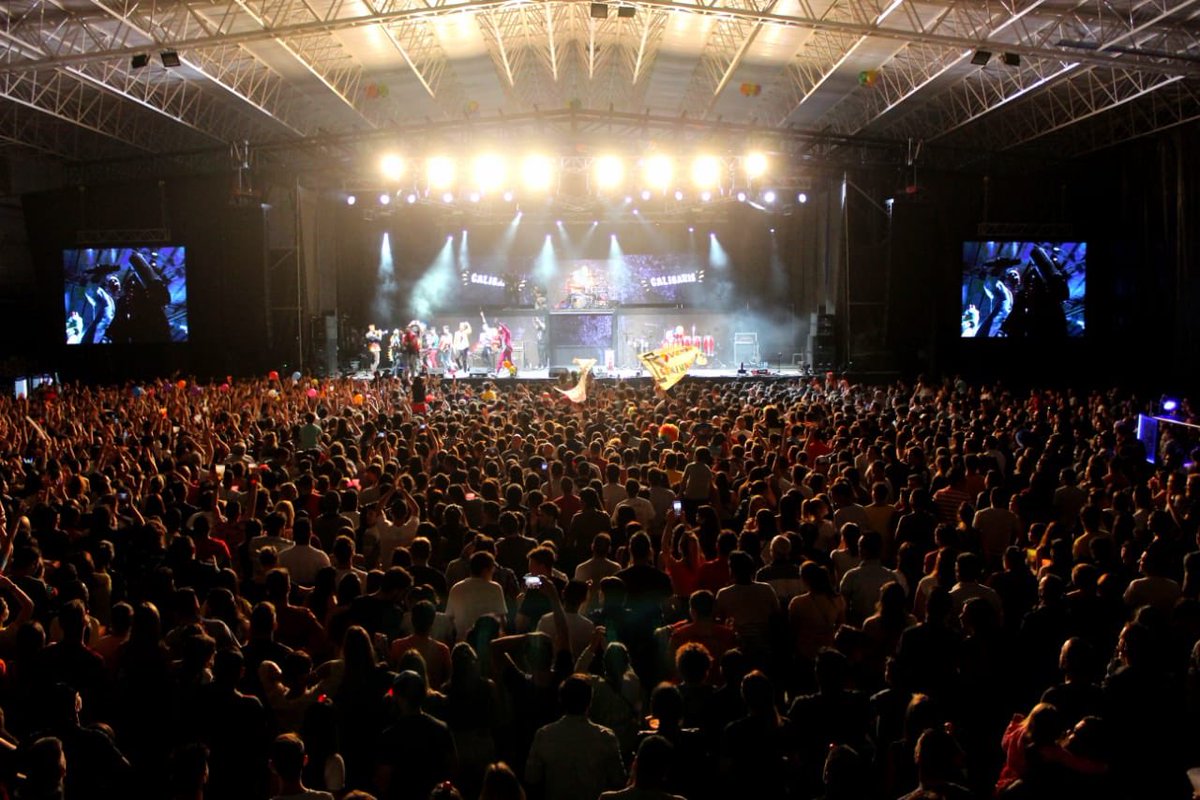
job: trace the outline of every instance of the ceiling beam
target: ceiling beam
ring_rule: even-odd
[[[901,9],[911,5],[914,12],[893,13],[884,24],[872,24],[870,20],[846,21],[769,11],[746,0],[628,0],[627,4],[642,10],[684,13],[814,30],[823,30],[905,43],[912,42],[956,48],[1013,52],[1029,58],[1074,60],[1086,65],[1112,66],[1116,64],[1179,74],[1193,73],[1196,65],[1171,58],[1171,53],[1190,46],[1200,35],[1195,24],[1179,25],[1172,19],[1187,3],[1182,0],[1156,0],[1141,13],[1163,22],[1154,34],[1175,45],[1163,51],[1139,46],[1129,47],[1123,52],[1108,49],[1114,38],[1143,27],[1141,16],[1116,13],[1109,4],[1091,3],[1079,9],[1044,11],[1038,15],[1043,36],[1024,42],[1021,37],[987,32],[980,36],[968,36],[960,24],[941,25],[941,30],[920,23],[920,7],[930,5],[922,0],[902,0]],[[305,36],[409,19],[430,19],[446,15],[536,6],[575,4],[559,0],[431,0],[423,7],[364,14],[345,9],[345,0],[332,0],[336,14],[292,13],[294,9],[308,7],[300,0],[273,0],[271,7],[284,9],[252,30],[239,28],[161,42],[157,45],[129,44],[91,51],[48,54],[23,65],[0,66],[1,71],[35,66],[52,67],[129,57],[137,53],[155,53],[160,45],[182,50]],[[973,0],[947,0],[948,17],[968,25],[990,6]],[[241,9],[249,0],[214,1],[205,8],[222,18],[230,3]],[[38,26],[40,20],[22,16],[20,25]]]
[[[739,16],[718,16],[713,23],[709,36],[687,88],[683,93],[679,107],[680,112],[694,117],[705,118],[711,113],[716,103],[766,23],[763,18]],[[778,4],[778,0],[725,0],[755,14],[770,14]]]
[[[411,18],[383,24],[382,29],[393,47],[412,71],[425,92],[436,102],[447,116],[457,116],[463,112],[464,93],[430,20],[423,18]],[[361,0],[370,12],[376,14],[427,7],[424,0]]]
[[[274,40],[363,122],[375,125],[359,108],[358,96],[363,74],[361,66],[333,35],[334,27],[301,27],[313,25],[329,25],[339,19],[346,4],[345,0],[333,0],[324,11],[319,13],[311,3],[292,0],[236,0],[237,7],[251,18],[264,33],[271,32],[268,38]],[[226,42],[242,44],[231,35],[226,37]]]
[[[304,135],[307,131],[303,124],[294,119],[295,98],[292,90],[284,84],[283,80],[238,44],[194,49],[181,56],[181,63],[203,75],[215,86],[287,132],[296,135]],[[228,23],[228,19],[216,19],[215,25],[204,18],[189,4],[176,4],[156,15],[147,15],[142,4],[125,0],[89,0],[120,26],[116,29],[124,41],[132,34],[153,44],[192,32],[219,30]]]

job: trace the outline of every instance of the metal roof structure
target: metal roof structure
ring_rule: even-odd
[[[0,5],[0,146],[37,152],[86,174],[131,168],[170,170],[263,159],[302,172],[354,168],[385,146],[412,152],[545,142],[580,154],[599,144],[626,147],[711,147],[731,153],[753,142],[813,164],[859,159],[878,153],[944,152],[966,160],[1008,155],[1070,157],[1200,118],[1200,2],[1196,0],[428,0],[11,0]]]

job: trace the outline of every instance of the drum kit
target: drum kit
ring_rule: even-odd
[[[674,346],[695,347],[705,359],[714,358],[716,354],[716,338],[711,334],[697,334],[696,326],[692,325],[691,333],[686,333],[682,326],[677,326],[673,329],[668,329],[662,340],[662,347]]]

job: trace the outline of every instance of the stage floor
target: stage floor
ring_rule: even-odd
[[[750,370],[740,374],[736,368],[694,368],[688,371],[688,377],[698,379],[758,378],[763,379],[797,378],[808,377],[814,374],[798,367],[787,366],[780,368],[773,367],[768,369]],[[447,380],[454,379],[472,381],[494,380],[503,381],[515,380],[530,381],[559,381],[559,373],[557,367],[553,377],[548,369],[520,369],[515,378],[505,374],[499,378],[494,374],[486,374],[473,369],[470,375],[460,374],[456,375],[442,374],[438,371],[428,374],[427,378]],[[625,369],[593,369],[593,380],[650,380],[649,375],[643,370]],[[370,372],[361,371],[354,374],[356,380],[370,380],[372,376]]]

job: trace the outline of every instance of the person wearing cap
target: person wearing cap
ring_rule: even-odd
[[[455,775],[458,757],[455,742],[447,725],[424,711],[427,690],[425,679],[415,671],[405,670],[396,676],[391,692],[396,712],[395,720],[378,738],[375,760],[376,765],[374,781],[380,800],[425,800],[435,786]]]

